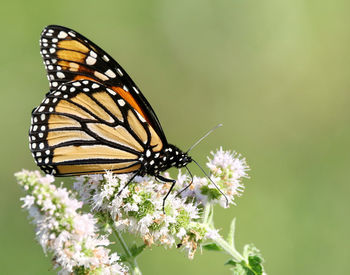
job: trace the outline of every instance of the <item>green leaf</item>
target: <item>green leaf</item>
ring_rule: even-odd
[[[122,254],[117,253],[119,254],[117,255],[120,257],[120,261],[125,262],[127,262],[128,258],[126,255]]]
[[[224,264],[232,266],[231,271],[232,269],[233,275],[262,275],[263,273],[263,268],[261,264],[262,263],[262,259],[257,256],[250,256],[249,259],[249,263],[248,263],[244,261],[239,262],[239,263],[234,261],[231,259]]]
[[[237,262],[236,262],[231,259],[229,260],[224,264],[227,265],[236,266],[237,264]]]
[[[222,251],[222,250],[217,244],[213,243],[210,243],[202,245],[203,248],[210,251]]]
[[[228,244],[232,246],[233,247],[235,247],[234,242],[235,227],[235,223],[236,219],[235,217],[232,221],[230,226],[230,230],[228,234],[227,240]]]
[[[209,201],[217,199],[219,199],[222,195],[218,190],[213,188],[209,188],[208,186],[202,186],[200,189],[200,190],[202,194],[207,196]]]
[[[139,255],[144,249],[146,246],[146,244],[141,244],[143,245],[138,246],[135,244],[131,246],[130,251],[133,257],[135,257]]]
[[[249,256],[248,261],[249,261],[249,265],[255,273],[256,274],[261,275],[263,273],[263,269],[262,264],[263,260],[258,256],[254,255],[256,256]]]

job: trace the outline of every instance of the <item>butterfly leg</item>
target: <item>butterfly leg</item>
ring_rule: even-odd
[[[156,175],[155,177],[156,179],[161,181],[162,182],[172,183],[172,184],[168,192],[164,198],[163,199],[163,212],[165,215],[165,209],[164,211],[165,206],[165,202],[167,198],[171,192],[174,187],[176,183],[176,180],[172,179],[169,179],[164,177],[160,175]]]
[[[123,187],[118,193],[117,196],[119,196],[122,192],[132,181],[138,174],[139,173],[135,173]]]

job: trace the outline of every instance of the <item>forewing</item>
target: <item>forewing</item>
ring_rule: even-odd
[[[61,84],[66,82],[84,79],[92,80],[100,83],[113,90],[117,93],[133,108],[144,117],[157,133],[162,140],[163,143],[167,143],[166,139],[159,121],[151,106],[133,81],[122,67],[109,55],[99,47],[83,36],[73,30],[60,26],[54,25],[50,25],[43,30],[40,41],[41,53],[46,69],[51,91],[56,90]]]
[[[106,169],[116,173],[138,172],[141,167],[140,157],[144,154],[145,148],[153,147],[153,151],[160,151],[163,146],[162,140],[147,121],[115,91],[97,82],[88,80],[78,80],[62,84],[58,89],[47,94],[43,101],[32,113],[32,123],[29,134],[30,148],[37,164],[45,173],[63,176],[99,173],[105,173]]]

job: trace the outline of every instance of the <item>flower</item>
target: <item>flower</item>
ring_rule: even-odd
[[[39,172],[31,172],[23,170],[15,175],[19,183],[28,194],[22,199],[23,203],[22,207],[28,210],[33,222],[36,226],[36,236],[44,251],[52,253],[54,261],[56,267],[62,267],[58,274],[71,274],[72,272],[82,274],[125,274],[127,271],[126,267],[119,262],[119,257],[116,253],[110,254],[110,250],[106,248],[110,243],[106,236],[101,236],[97,233],[98,229],[96,223],[96,219],[90,214],[82,214],[79,209],[82,207],[82,203],[76,199],[73,193],[62,187],[57,188],[53,183],[54,179],[52,176],[41,176]]]
[[[248,178],[247,172],[249,169],[245,159],[241,157],[241,155],[235,152],[225,151],[221,148],[215,152],[211,152],[212,158],[208,157],[208,161],[207,165],[211,173],[211,179],[218,187],[218,188],[206,177],[201,178],[194,176],[193,179],[192,184],[188,187],[190,181],[187,176],[180,173],[178,174],[177,181],[184,192],[180,191],[182,197],[192,198],[194,200],[205,205],[208,203],[216,204],[217,203],[226,208],[226,197],[230,204],[234,204],[234,200],[236,196],[240,196],[244,190],[244,186],[241,182],[242,178]],[[221,192],[225,193],[225,199]]]

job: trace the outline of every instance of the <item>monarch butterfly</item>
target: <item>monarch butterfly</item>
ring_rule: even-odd
[[[122,67],[108,54],[95,44],[74,30],[62,26],[50,25],[43,29],[40,40],[40,47],[50,86],[50,90],[40,105],[32,111],[32,119],[29,134],[30,148],[36,163],[45,173],[57,176],[69,176],[104,173],[108,170],[114,173],[134,173],[129,182],[136,176],[150,175],[161,181],[172,183],[166,198],[174,186],[175,180],[165,178],[160,173],[173,166],[179,168],[184,167],[193,160],[187,153],[168,143],[158,119],[151,106],[133,81]]]

